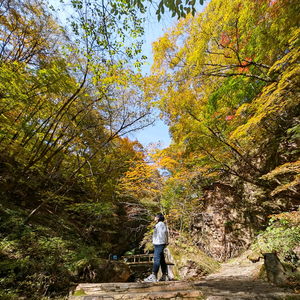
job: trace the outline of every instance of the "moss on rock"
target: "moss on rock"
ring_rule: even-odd
[[[75,292],[74,295],[75,296],[80,296],[87,295],[83,290],[79,290]]]
[[[203,252],[198,248],[195,245],[191,244],[186,240],[177,240],[169,245],[168,249],[169,248],[171,256],[171,260],[175,265],[173,268],[175,278],[180,279],[184,279],[195,280],[212,273],[216,272],[220,268],[220,264],[214,259]]]
[[[257,252],[251,252],[247,257],[249,260],[253,262],[257,262],[261,259],[263,259],[263,255],[261,253]]]

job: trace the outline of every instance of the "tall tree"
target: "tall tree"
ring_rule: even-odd
[[[278,93],[287,95],[282,90],[283,86],[296,92],[295,87],[289,76],[294,76],[297,65],[292,54],[298,52],[299,5],[297,1],[216,1],[210,2],[206,10],[194,18],[190,16],[178,23],[154,44],[154,58],[153,75],[149,79],[151,90],[156,90],[158,96],[154,100],[162,111],[163,116],[170,126],[170,130],[175,143],[196,158],[195,163],[210,166],[211,172],[228,173],[260,185],[266,185],[258,178],[277,163],[274,157],[280,146],[279,135],[292,125],[298,112],[297,96],[293,97],[293,106],[286,97],[278,97]],[[265,148],[270,148],[270,160],[261,156]],[[290,121],[280,119],[283,112],[291,115]],[[238,170],[236,164],[243,167]],[[278,106],[279,101],[283,104]],[[245,168],[249,171],[244,173]]]
[[[113,3],[104,4],[87,4],[72,3],[73,11],[69,29],[60,27],[55,21],[42,3],[33,1],[22,2],[7,1],[2,2],[1,47],[1,112],[0,145],[5,157],[10,160],[12,181],[6,187],[6,193],[22,183],[33,186],[33,180],[38,186],[37,176],[42,176],[42,182],[52,182],[55,177],[65,181],[58,187],[52,184],[53,192],[48,195],[39,207],[32,211],[31,216],[53,199],[67,186],[78,179],[78,176],[85,167],[90,168],[92,159],[97,159],[97,154],[108,146],[110,142],[131,131],[144,127],[151,123],[150,108],[143,96],[143,79],[139,72],[131,69],[133,63],[137,68],[141,65],[139,59],[140,45],[138,38],[142,33],[141,20],[137,18],[135,10],[129,8],[123,3],[118,3],[114,9],[120,9],[123,15],[121,22],[122,28],[117,29],[116,17],[110,18]],[[128,32],[137,43],[123,43]]]

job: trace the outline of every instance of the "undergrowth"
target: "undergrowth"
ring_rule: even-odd
[[[47,215],[47,221],[45,221],[45,217],[40,215],[35,221],[30,224],[24,224],[25,214],[23,210],[11,205],[9,208],[0,204],[0,287],[0,299],[4,300],[15,299],[22,297],[33,300],[38,299],[66,299],[70,286],[73,281],[77,282],[85,279],[79,277],[82,276],[84,268],[93,260],[97,257],[101,256],[101,250],[94,245],[89,244],[85,242],[74,225],[60,217]]]
[[[291,255],[291,251],[300,244],[300,210],[296,211],[288,212],[270,216],[269,224],[265,231],[261,231],[253,245],[253,250],[258,251],[264,253],[276,251],[282,259],[284,259]]]

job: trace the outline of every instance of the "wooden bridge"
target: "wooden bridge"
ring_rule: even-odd
[[[153,264],[153,258],[154,254],[141,254],[139,255],[130,255],[122,256],[123,261],[128,264],[131,265],[136,265],[149,264]],[[169,265],[174,265],[174,264],[170,262],[166,259],[166,264]]]

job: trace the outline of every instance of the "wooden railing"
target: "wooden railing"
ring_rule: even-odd
[[[153,258],[154,254],[142,254],[138,255],[130,255],[122,256],[123,261],[130,265],[136,265],[149,264],[153,264]],[[174,264],[166,260],[167,265],[174,265]]]
[[[145,264],[153,264],[153,254],[142,254],[138,255],[130,255],[122,256],[123,261],[130,265]]]

